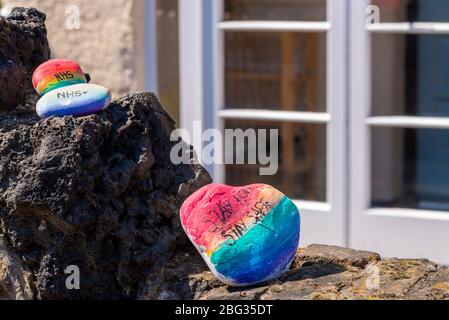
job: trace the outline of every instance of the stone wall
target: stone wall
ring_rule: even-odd
[[[47,21],[48,37],[52,51],[52,58],[68,58],[76,60],[83,66],[84,71],[91,74],[93,82],[109,87],[112,91],[115,99],[132,91],[144,89],[144,56],[143,37],[145,5],[145,0],[109,0],[105,1],[79,0],[64,1],[58,0],[2,0],[4,6],[10,8],[17,6],[34,7],[47,14]],[[79,7],[79,30],[77,27],[76,14]]]

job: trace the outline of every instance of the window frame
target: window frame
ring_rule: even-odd
[[[366,8],[371,4],[371,0],[350,0],[351,22],[350,39],[350,116],[350,164],[351,168],[350,189],[350,207],[351,225],[350,240],[351,246],[357,249],[373,250],[385,256],[426,258],[442,263],[449,263],[449,252],[443,248],[449,241],[449,212],[416,209],[398,208],[374,208],[371,204],[371,132],[374,127],[418,129],[422,128],[437,129],[449,129],[449,117],[397,116],[371,116],[371,107],[372,84],[371,75],[372,58],[371,47],[371,35],[377,33],[400,34],[449,34],[449,23],[411,23],[407,22],[366,24]]]
[[[211,1],[191,0],[188,5],[183,1],[179,1],[180,13],[181,123],[181,127],[192,133],[192,122],[202,120],[205,127],[223,129],[225,119],[278,120],[292,120],[299,123],[319,123],[327,126],[326,135],[327,156],[326,161],[327,175],[326,188],[327,202],[295,201],[301,212],[303,225],[301,239],[302,245],[317,243],[340,245],[348,245],[347,186],[347,83],[347,0],[327,0],[327,21],[318,22],[298,21],[222,21],[223,12],[223,0]],[[327,102],[327,113],[306,112],[228,109],[224,109],[224,32],[231,31],[266,31],[325,32],[327,36],[327,52],[326,56],[327,72],[326,88]],[[225,182],[224,165],[215,165],[208,168],[214,178],[214,182],[221,183]],[[197,150],[203,145],[200,141],[190,141]],[[212,83],[211,94],[203,88]],[[208,30],[212,30],[212,35],[208,35]]]

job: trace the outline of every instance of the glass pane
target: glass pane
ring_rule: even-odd
[[[372,4],[377,5],[380,10],[380,22],[404,22],[408,21],[413,22],[449,22],[449,1],[445,0],[372,0]]]
[[[326,21],[326,0],[279,0],[275,1],[269,0],[225,0],[225,20],[268,20],[313,21]]]
[[[372,83],[373,87],[372,96],[372,114],[376,116],[389,115],[445,116],[449,116],[449,35],[408,35],[374,34],[372,38]]]
[[[374,128],[372,132],[372,206],[377,207],[394,207],[439,210],[449,210],[449,168],[448,164],[449,154],[449,130],[425,129],[414,130],[410,129]]]
[[[157,82],[159,94],[158,95],[161,102],[164,107],[179,125],[179,67],[178,14],[178,0],[158,0],[156,1],[157,57],[158,69]]]
[[[225,124],[226,128],[231,129],[239,129],[246,130],[251,128],[268,130],[273,129],[277,129],[279,133],[278,158],[278,172],[274,175],[268,176],[260,175],[259,168],[262,167],[258,164],[249,164],[241,165],[235,164],[226,166],[226,183],[232,185],[239,186],[257,183],[264,183],[272,185],[276,187],[290,197],[296,199],[326,202],[326,125],[283,123],[272,123],[259,121],[237,120],[228,120]],[[249,149],[254,154],[257,150],[253,144],[249,145],[246,141],[244,148],[246,155]]]
[[[242,32],[228,32],[226,36],[225,69],[225,92],[226,106],[230,108],[263,108],[275,110],[288,110],[324,112],[326,108],[326,34],[312,33],[264,33]]]

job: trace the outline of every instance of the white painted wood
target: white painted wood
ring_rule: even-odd
[[[219,110],[223,109],[225,104],[224,89],[225,91],[224,58],[225,54],[224,37],[224,32],[215,26],[214,31],[213,47],[214,57],[214,75],[213,79],[214,83],[214,101],[213,110],[215,114],[214,119],[214,127],[223,132],[224,128],[224,120],[220,117],[218,115]],[[215,0],[213,3],[212,15],[213,13],[213,21],[217,27],[222,20],[224,12],[224,0]],[[225,165],[221,164],[215,164],[213,173],[214,181],[218,183],[225,183]],[[224,158],[222,154],[220,158]]]
[[[321,226],[315,225],[317,237],[330,237],[324,242],[343,246],[348,246],[348,217],[346,205],[347,191],[347,145],[346,141],[347,129],[347,114],[348,110],[347,97],[347,75],[348,65],[347,54],[348,4],[347,0],[334,1],[330,0],[327,3],[327,15],[332,27],[327,35],[327,111],[332,116],[327,128],[327,199],[331,206],[331,212],[323,215]],[[308,218],[312,222],[317,220],[317,216]],[[322,235],[324,230],[330,234]],[[313,237],[311,240],[320,240]],[[310,227],[305,224],[305,228]]]
[[[305,112],[285,111],[279,110],[279,111],[259,109],[222,109],[217,112],[218,117],[226,119],[235,119],[256,120],[289,122],[310,123],[320,123],[325,124],[330,122],[331,118],[330,114],[326,113]]]
[[[443,129],[449,129],[449,117],[430,117],[408,116],[381,116],[379,117],[371,117],[366,120],[366,124],[373,127],[381,127],[404,128],[409,128],[418,129],[422,128]]]
[[[449,216],[447,213],[440,211],[424,210],[401,208],[369,208],[366,213],[371,216],[376,217],[380,217],[399,218],[403,219],[404,218],[416,220],[421,220],[426,221],[430,220],[444,222],[449,222]]]
[[[350,81],[350,166],[351,170],[350,179],[350,246],[356,249],[370,250],[378,252],[385,257],[414,258],[427,258],[440,263],[449,264],[449,212],[443,212],[394,208],[377,209],[371,207],[371,141],[370,136],[371,127],[428,128],[448,129],[448,120],[444,118],[396,116],[380,117],[370,117],[371,101],[371,50],[370,35],[372,30],[367,30],[365,19],[365,8],[371,2],[367,0],[350,0],[351,14],[350,68],[351,72]],[[396,33],[400,31],[386,28],[378,32]],[[439,33],[436,29],[429,33]],[[427,33],[422,26],[422,33]]]
[[[438,23],[416,22],[404,22],[400,23],[381,23],[367,24],[366,29],[372,33],[403,34],[449,34],[449,23]]]
[[[375,251],[380,253],[385,257],[410,258],[425,258],[441,264],[449,264],[449,252],[448,248],[449,234],[449,221],[447,218],[448,214],[444,212],[432,212],[421,210],[395,209],[371,209],[365,210],[363,220],[359,226],[363,235],[359,235],[355,244],[355,248]]]
[[[157,52],[157,29],[155,11],[156,11],[155,0],[147,0],[145,3],[145,26],[146,30],[144,43],[145,49],[145,90],[154,92],[158,95],[158,84],[157,77],[158,73]]]
[[[365,232],[367,227],[364,223],[364,217],[370,202],[370,164],[369,160],[371,156],[369,130],[365,123],[370,113],[371,77],[371,48],[369,38],[365,26],[365,9],[370,4],[370,0],[350,0],[351,11],[350,48],[350,94],[350,165],[351,170],[350,175],[349,201],[350,221],[350,238],[349,245],[352,247],[361,248],[363,244],[366,244]]]
[[[192,0],[188,1],[179,1],[179,31],[180,55],[180,128],[187,130],[190,134],[193,138],[194,126],[195,121],[203,121],[203,58],[203,41],[202,34],[203,30],[202,17],[202,0]],[[184,135],[183,139],[192,144],[197,152],[201,150],[202,146],[201,137],[195,141],[186,138]]]
[[[293,201],[297,207],[301,210],[303,210],[313,212],[330,213],[331,211],[331,205],[328,203],[321,202],[309,201],[293,200]]]
[[[337,229],[339,225],[333,225],[332,211],[311,210],[299,208],[301,217],[301,227],[300,246],[305,247],[314,244],[336,245],[343,246],[339,241],[341,230]]]
[[[305,32],[325,32],[331,29],[331,24],[328,22],[315,22],[293,21],[225,21],[218,23],[218,28],[223,31],[247,31],[270,32],[288,31]]]

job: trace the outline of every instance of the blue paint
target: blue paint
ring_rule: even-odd
[[[297,208],[291,200],[284,196],[274,208],[262,219],[260,223],[255,225],[233,244],[229,241],[223,243],[221,247],[211,255],[211,261],[215,266],[217,272],[228,278],[230,278],[237,284],[245,285],[259,283],[276,276],[287,268],[288,268],[296,253],[299,241],[300,233],[300,216]]]
[[[92,114],[108,107],[111,101],[111,92],[106,88],[101,86],[90,84],[79,84],[53,90],[41,98],[38,102],[36,107],[36,111],[39,116],[43,118],[47,118],[53,116],[59,117],[68,116],[82,116]]]

